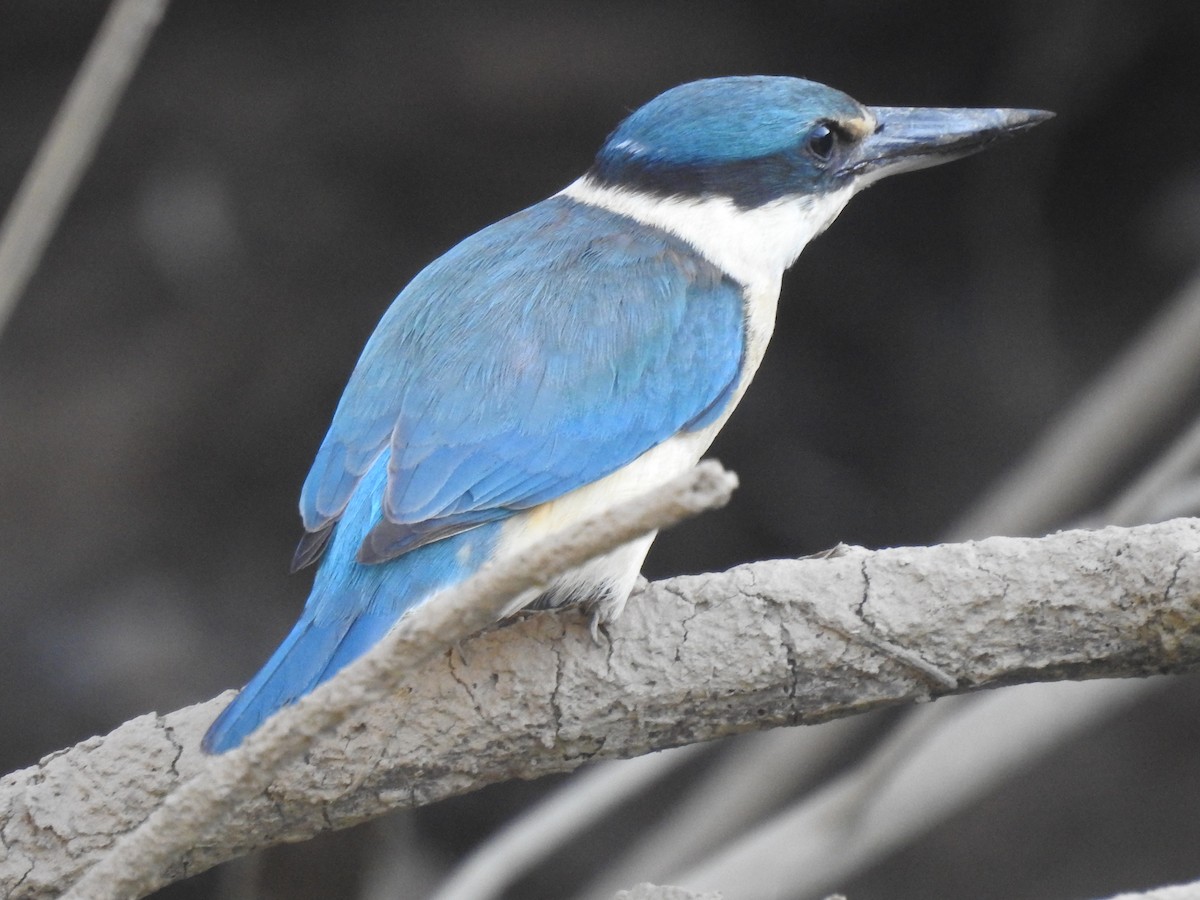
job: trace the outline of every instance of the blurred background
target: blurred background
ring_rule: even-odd
[[[242,684],[277,644],[307,596],[308,575],[289,577],[299,487],[358,352],[391,298],[424,264],[476,229],[555,192],[585,170],[603,138],[626,113],[671,85],[709,75],[762,73],[810,76],[875,105],[1034,106],[1058,112],[1053,122],[980,157],[892,180],[854,200],[833,228],[806,250],[785,283],[775,339],[756,383],[711,452],[743,478],[731,507],[660,536],[646,567],[649,577],[721,569],[746,560],[813,553],[841,541],[875,547],[933,542],[1055,422],[1087,385],[1187,283],[1200,257],[1199,5],[1189,0],[1055,0],[747,3],[679,2],[256,2],[211,0],[171,7],[0,346],[0,772],[11,770],[149,710],[167,711]],[[853,898],[1085,898],[1199,877],[1200,681],[1185,676],[1021,771],[963,810],[836,886]],[[203,874],[159,893],[164,898],[367,896],[367,874],[401,844],[428,881],[390,896],[416,896],[515,812],[560,783],[508,784]],[[0,202],[12,197],[106,9],[100,1],[6,0],[0,12]],[[506,897],[563,898],[637,840],[638,829],[716,763],[698,758],[519,882]],[[1153,425],[1108,482],[1042,531],[1101,507],[1187,423],[1197,393]],[[899,714],[877,714],[828,764],[831,772],[867,751]]]

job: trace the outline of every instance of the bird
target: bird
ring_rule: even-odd
[[[801,77],[752,75],[709,78],[673,87],[632,112],[607,137],[586,174],[552,196],[471,235],[420,271],[396,296],[362,351],[300,492],[303,529],[292,570],[316,565],[312,590],[296,625],[264,666],[217,717],[201,741],[205,752],[219,754],[237,746],[271,714],[303,696],[377,643],[409,611],[472,575],[489,560],[514,553],[617,502],[638,495],[688,470],[698,462],[745,393],[772,334],[782,276],[809,242],[828,227],[855,193],[892,174],[920,169],[972,154],[1053,116],[1035,109],[864,106],[843,92]],[[608,625],[621,614],[653,538],[651,533],[565,574],[539,595],[518,597],[511,610],[582,604],[592,610],[593,625]]]

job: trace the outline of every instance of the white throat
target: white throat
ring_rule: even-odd
[[[808,242],[832,223],[855,191],[853,186],[819,196],[784,197],[757,208],[739,209],[729,198],[715,197],[700,199],[661,198],[634,190],[598,185],[585,175],[563,190],[560,195],[625,216],[676,235],[754,294],[777,289],[783,272],[794,262]]]

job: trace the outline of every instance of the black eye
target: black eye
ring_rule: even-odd
[[[810,131],[805,140],[805,147],[807,151],[818,163],[825,164],[829,162],[832,157],[836,142],[835,134],[829,127],[823,124],[818,124]]]

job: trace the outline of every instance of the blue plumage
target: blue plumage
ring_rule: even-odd
[[[782,153],[793,153],[799,159],[802,146],[799,140],[815,122],[836,122],[859,118],[864,114],[863,106],[843,92],[809,80],[765,76],[737,78],[714,78],[683,84],[661,94],[628,116],[607,140],[599,158],[612,160],[637,155],[670,165],[715,164],[761,160]]]
[[[653,99],[624,120],[608,139],[588,174],[600,184],[626,186],[662,196],[722,195],[747,210],[798,192],[819,195],[845,186],[840,173],[809,152],[806,139],[813,129],[835,124],[864,122],[869,114],[863,106],[840,91],[808,80],[762,76],[710,79],[680,85]]]
[[[706,424],[723,406],[737,380],[744,347],[742,289],[679,239],[614,214],[557,196],[496,224],[463,241],[420,273],[396,299],[368,343],[352,376],[300,496],[303,521],[311,533],[336,524],[301,620],[270,661],[212,726],[203,745],[212,753],[235,746],[273,711],[297,699],[375,643],[404,612],[436,589],[471,575],[493,550],[500,521],[607,475],[678,432]]]
[[[743,346],[742,289],[677,238],[608,212],[557,196],[489,227],[462,242],[419,274],[390,307],[358,362],[300,498],[305,527],[315,531],[337,517],[354,490],[364,465],[390,445],[391,455],[383,505],[388,521],[435,531],[451,519],[459,529],[544,502],[608,474],[680,430],[702,421],[736,383]]]
[[[470,236],[426,268],[397,296],[362,353],[300,494],[304,533],[293,566],[320,563],[302,617],[275,654],[215,722],[203,740],[209,753],[233,748],[278,708],[295,701],[376,643],[406,611],[473,573],[491,557],[515,550],[612,502],[661,483],[697,462],[754,374],[772,330],[780,279],[808,241],[830,224],[854,192],[892,172],[909,171],[963,156],[1049,116],[1033,110],[960,110],[866,107],[829,87],[794,78],[748,77],[707,80],[672,89],[635,112],[607,139],[588,174],[556,196]],[[600,599],[606,619],[619,614],[653,535],[629,543],[561,578],[547,593],[553,602]]]
[[[423,546],[384,565],[364,565],[355,560],[359,545],[381,514],[380,501],[386,483],[388,455],[386,449],[361,481],[360,489],[351,497],[315,577],[313,589],[299,621],[269,661],[213,723],[203,739],[204,750],[217,754],[236,746],[270,714],[304,695],[375,644],[405,611],[435,591],[469,576],[492,555],[497,537],[495,525],[481,527]]]

